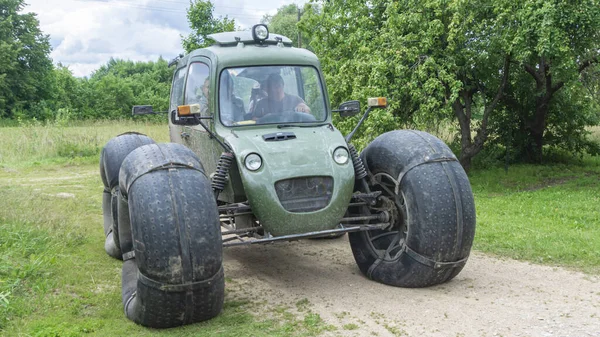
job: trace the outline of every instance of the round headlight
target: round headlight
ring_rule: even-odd
[[[348,162],[349,156],[348,150],[343,147],[338,147],[334,152],[333,154],[333,158],[336,163],[341,164],[339,165],[345,164]]]
[[[253,34],[253,38],[256,40],[262,41],[266,40],[269,36],[269,32],[267,26],[263,24],[257,24],[259,25],[255,25],[252,29]]]
[[[245,159],[245,165],[247,169],[251,171],[255,171],[259,169],[262,165],[262,159],[259,155],[255,153],[250,153],[252,154],[247,155]]]

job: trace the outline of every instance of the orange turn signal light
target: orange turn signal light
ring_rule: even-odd
[[[368,102],[367,102],[369,107],[386,107],[387,105],[387,101],[386,97],[375,97],[373,98],[368,98]]]
[[[177,110],[178,116],[190,116],[194,114],[200,114],[200,105],[198,104],[193,104],[189,105],[181,105],[177,107]]]

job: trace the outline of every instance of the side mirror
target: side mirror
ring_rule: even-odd
[[[153,111],[153,107],[150,105],[141,105],[137,106],[133,106],[132,111],[132,115],[141,115],[153,114],[157,113]]]
[[[360,111],[360,102],[356,100],[352,100],[354,101],[348,101],[341,104],[337,110],[332,110],[335,112],[339,112],[341,117],[350,117],[355,115],[359,113]]]

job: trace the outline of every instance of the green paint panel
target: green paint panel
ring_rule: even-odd
[[[333,151],[340,146],[347,147],[340,132],[327,126],[320,126],[311,128],[302,128],[298,127],[285,129],[286,132],[294,132],[296,139],[281,141],[264,141],[262,135],[280,131],[274,127],[247,127],[225,135],[224,139],[233,147],[242,180],[250,205],[266,231],[276,236],[335,228],[346,211],[354,186],[354,169],[350,159],[346,164],[340,165],[333,161]],[[277,181],[299,177],[311,177],[313,176],[328,176],[333,178],[333,196],[328,206],[318,211],[302,213],[292,213],[285,210],[279,201],[274,185]],[[259,170],[252,172],[244,167],[244,158],[251,153],[257,153],[263,158],[263,165]]]

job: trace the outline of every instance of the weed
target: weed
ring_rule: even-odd
[[[346,330],[355,330],[359,328],[358,324],[350,323],[348,324],[343,325],[343,328]]]

